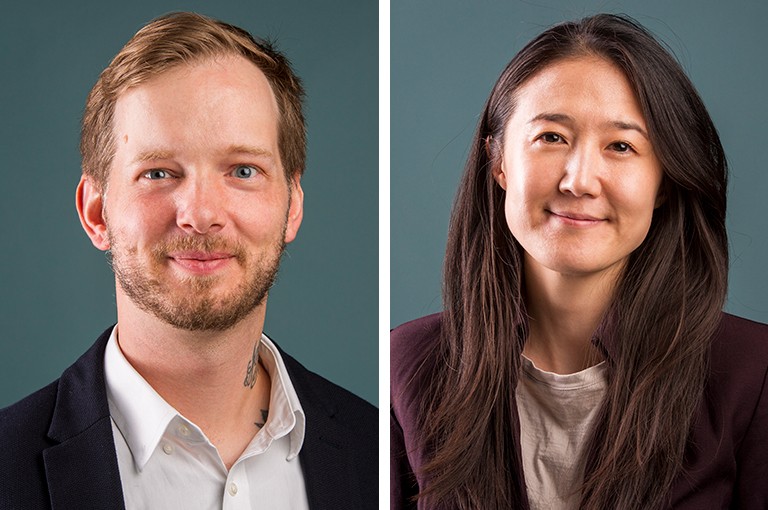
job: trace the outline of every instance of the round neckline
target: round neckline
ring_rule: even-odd
[[[559,389],[570,390],[584,388],[598,384],[605,384],[607,365],[605,361],[571,374],[560,374],[543,370],[536,366],[534,362],[529,358],[521,354],[523,372],[531,380]]]

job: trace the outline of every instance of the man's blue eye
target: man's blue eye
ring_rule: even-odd
[[[241,166],[236,167],[234,171],[234,176],[241,179],[247,179],[252,177],[256,174],[256,170],[253,167],[244,165],[239,165]]]
[[[168,172],[164,170],[158,169],[154,169],[145,173],[143,176],[151,180],[163,179],[169,177]]]

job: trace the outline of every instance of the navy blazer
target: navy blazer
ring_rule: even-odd
[[[723,313],[721,324],[712,342],[710,353],[709,375],[702,400],[697,411],[684,461],[683,471],[673,483],[665,508],[677,510],[708,510],[713,509],[768,510],[768,326]],[[390,470],[391,508],[396,510],[437,508],[413,497],[430,484],[422,469],[433,452],[423,440],[419,426],[419,413],[429,401],[423,390],[427,380],[444,367],[433,348],[440,340],[441,314],[435,314],[402,325],[391,332],[391,466]],[[525,488],[524,472],[510,472],[510,482],[513,486]],[[510,433],[520,437],[519,420],[510,424]],[[521,458],[520,444],[516,441],[514,454]],[[610,358],[611,347],[610,342],[604,344]],[[614,340],[605,335],[603,341]],[[529,509],[526,503],[520,510]]]
[[[102,510],[125,509],[108,405],[104,369],[104,351],[112,328],[102,334],[94,345],[53,383],[15,404],[0,411],[0,509],[30,509]],[[282,357],[306,415],[306,433],[300,457],[310,509],[377,509],[378,493],[378,448],[377,411],[375,407],[305,368],[281,350]]]

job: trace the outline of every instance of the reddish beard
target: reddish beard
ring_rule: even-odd
[[[175,236],[152,246],[143,259],[137,247],[125,248],[122,237],[110,231],[109,238],[112,255],[112,266],[120,286],[125,293],[139,308],[180,329],[195,331],[223,331],[233,327],[264,301],[277,275],[280,258],[284,250],[285,225],[280,239],[259,253],[250,253],[241,243],[228,240],[219,235],[191,236]],[[217,275],[191,276],[176,280],[183,291],[174,290],[167,279],[172,277],[169,262],[169,254],[179,251],[221,252],[231,254],[235,263],[243,269],[244,278],[231,289],[217,293],[213,291],[214,286],[221,278]]]

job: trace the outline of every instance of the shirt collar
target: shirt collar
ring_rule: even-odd
[[[159,395],[139,373],[130,364],[120,350],[117,340],[117,325],[112,331],[105,350],[105,374],[109,407],[112,418],[126,441],[138,470],[142,470],[156,448],[166,430],[168,425],[179,413]]]
[[[305,414],[299,400],[298,396],[289,376],[280,352],[270,338],[262,334],[259,349],[259,354],[261,362],[270,376],[271,382],[269,417],[264,429],[273,440],[288,434],[290,441],[288,460],[295,458],[299,453],[304,441],[306,422]]]
[[[124,438],[131,452],[138,471],[142,470],[157,447],[172,420],[178,416],[186,421],[175,408],[168,404],[130,364],[121,351],[117,341],[118,327],[114,326],[105,350],[105,373],[108,399],[111,416]],[[290,442],[288,461],[299,455],[305,436],[306,417],[279,351],[271,340],[262,334],[259,349],[260,360],[271,380],[269,417],[264,429],[269,437],[259,441],[258,433],[243,455],[267,448],[273,440],[288,435]]]

